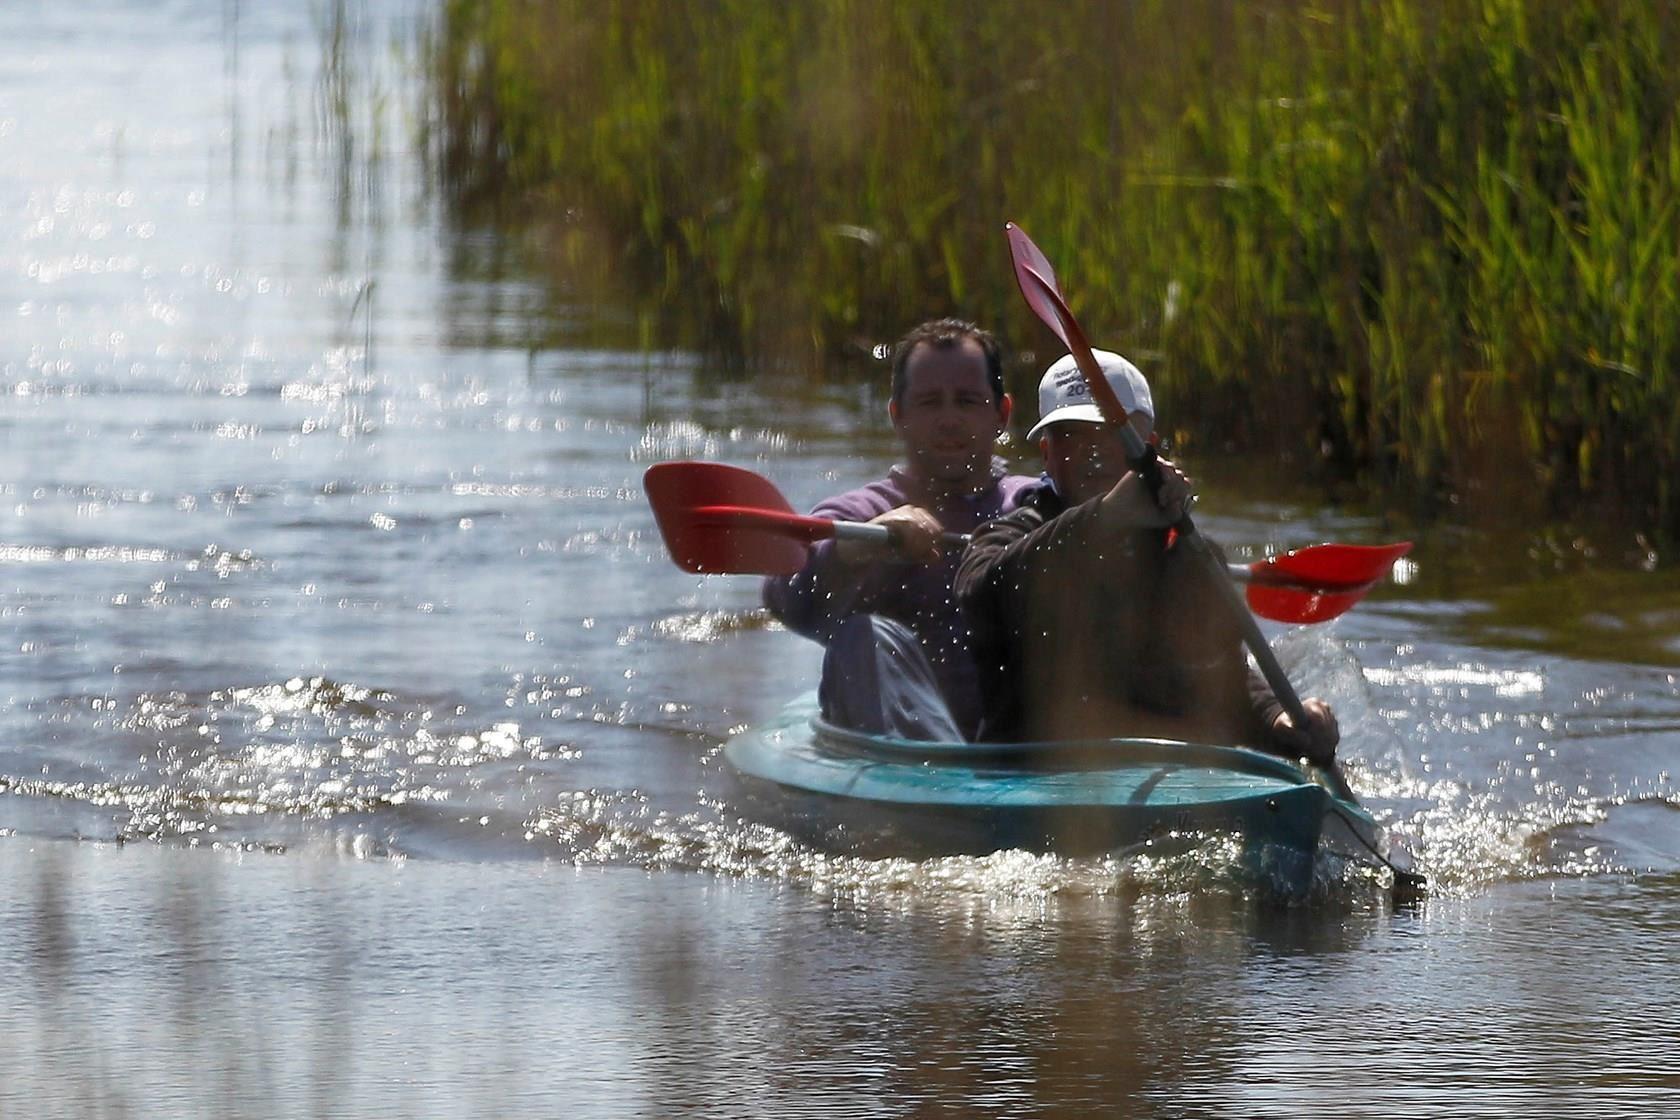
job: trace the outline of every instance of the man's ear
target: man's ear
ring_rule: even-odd
[[[1012,413],[1013,401],[1010,394],[1005,393],[1000,400],[998,408],[999,420],[999,431],[1001,432],[1007,429],[1009,420]]]
[[[896,429],[900,424],[900,412],[899,403],[896,398],[889,399],[888,411],[890,420]]]

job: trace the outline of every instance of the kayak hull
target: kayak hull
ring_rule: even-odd
[[[1241,836],[1251,857],[1286,874],[1310,873],[1312,859],[1328,835],[1355,856],[1382,855],[1381,829],[1372,817],[1317,769],[1244,748],[1151,739],[1116,739],[1058,743],[998,744],[927,743],[879,737],[840,729],[819,718],[814,697],[804,697],[768,724],[728,740],[724,756],[773,823],[824,848],[866,855],[983,854],[1008,848],[1076,855],[1119,851],[1172,835],[1230,832]]]

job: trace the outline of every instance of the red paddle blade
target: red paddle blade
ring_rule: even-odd
[[[1307,625],[1337,617],[1361,600],[1374,585],[1387,576],[1394,562],[1411,550],[1411,541],[1384,545],[1326,544],[1299,549],[1249,565],[1250,579],[1245,595],[1251,610],[1265,618]]]
[[[1084,376],[1094,401],[1105,418],[1111,423],[1124,425],[1127,415],[1107,381],[1083,331],[1063,298],[1048,260],[1020,227],[1011,222],[1005,225],[1017,281],[1027,304],[1067,347]],[[1134,451],[1142,453],[1140,445]]]
[[[707,462],[669,462],[652,465],[644,475],[644,488],[670,555],[681,569],[693,573],[786,575],[796,572],[806,563],[807,540],[815,538],[808,525],[792,536],[785,526],[820,520],[799,516],[770,481],[757,474],[724,464]]]
[[[1395,561],[1408,553],[1413,545],[1409,541],[1378,545],[1323,544],[1290,551],[1249,565],[1254,583],[1287,583],[1326,589],[1349,589],[1386,578]]]
[[[1072,344],[1063,321],[1063,315],[1067,310],[1060,294],[1055,274],[1048,260],[1021,228],[1009,221],[1005,228],[1018,285],[1028,306],[1071,350]]]
[[[1271,620],[1301,624],[1310,624],[1325,621],[1339,616],[1360,601],[1374,584],[1367,584],[1354,589],[1339,591],[1309,590],[1288,586],[1271,586],[1261,583],[1250,583],[1246,589],[1246,601],[1254,614]]]
[[[1010,221],[1006,222],[1005,231],[1010,243],[1012,258],[1018,268],[1024,267],[1032,269],[1044,280],[1051,289],[1059,291],[1059,286],[1051,264],[1021,227]]]

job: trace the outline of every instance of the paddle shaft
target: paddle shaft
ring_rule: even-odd
[[[870,522],[853,522],[758,507],[727,504],[707,504],[694,507],[686,512],[694,523],[733,528],[779,532],[808,542],[832,537],[838,541],[856,541],[884,548],[898,546],[899,536],[892,526]],[[961,548],[968,543],[969,535],[950,531],[939,534],[939,542],[946,547]]]
[[[891,526],[882,524],[845,522],[837,521],[835,525],[835,539],[874,543],[883,547],[898,547],[899,538]],[[959,549],[967,545],[970,537],[964,533],[947,531],[940,534],[938,539],[943,547]]]
[[[830,538],[841,541],[854,541],[885,549],[897,546],[892,526],[867,522],[853,522],[740,505],[708,504],[693,507],[688,512],[694,524],[778,533],[806,541]],[[1274,571],[1263,561],[1247,565],[1231,562],[1225,564],[1226,573],[1235,583],[1254,584],[1311,594],[1330,592],[1362,594],[1374,584],[1374,580],[1356,583],[1309,580]],[[939,535],[940,543],[947,548],[960,549],[968,544],[970,536],[959,532],[949,531]],[[1328,545],[1308,549],[1307,553],[1346,546]]]
[[[885,550],[900,544],[891,527],[864,521],[841,521],[749,505],[708,504],[691,506],[687,513],[693,526],[707,526],[724,531],[769,532],[801,541],[855,541]],[[1266,560],[1248,564],[1228,563],[1224,571],[1234,582],[1308,594],[1349,594],[1360,597],[1377,583],[1372,578],[1357,584],[1337,579],[1307,579],[1273,568]],[[938,543],[950,550],[968,546],[967,532],[941,532]],[[1322,544],[1305,549],[1305,557],[1351,546]],[[1266,615],[1279,621],[1300,621],[1300,615]]]
[[[644,474],[645,491],[671,558],[685,571],[704,574],[792,575],[808,564],[811,544],[839,538],[864,549],[904,552],[908,524],[892,518],[868,524],[837,521],[830,517],[799,514],[767,478],[744,469],[714,461],[653,463]],[[1335,618],[1361,599],[1410,547],[1409,541],[1385,545],[1318,544],[1243,566],[1226,565],[1231,577],[1247,585],[1243,593],[1252,611],[1263,618],[1305,624]],[[946,532],[938,538],[943,551],[953,554],[968,542],[959,532]]]

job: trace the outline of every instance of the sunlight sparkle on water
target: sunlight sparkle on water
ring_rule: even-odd
[[[1432,689],[1485,687],[1502,697],[1515,697],[1540,693],[1544,687],[1544,673],[1531,670],[1496,670],[1474,665],[1446,666],[1415,665],[1403,668],[1377,667],[1363,667],[1364,676],[1371,684],[1387,687],[1421,684]]]

